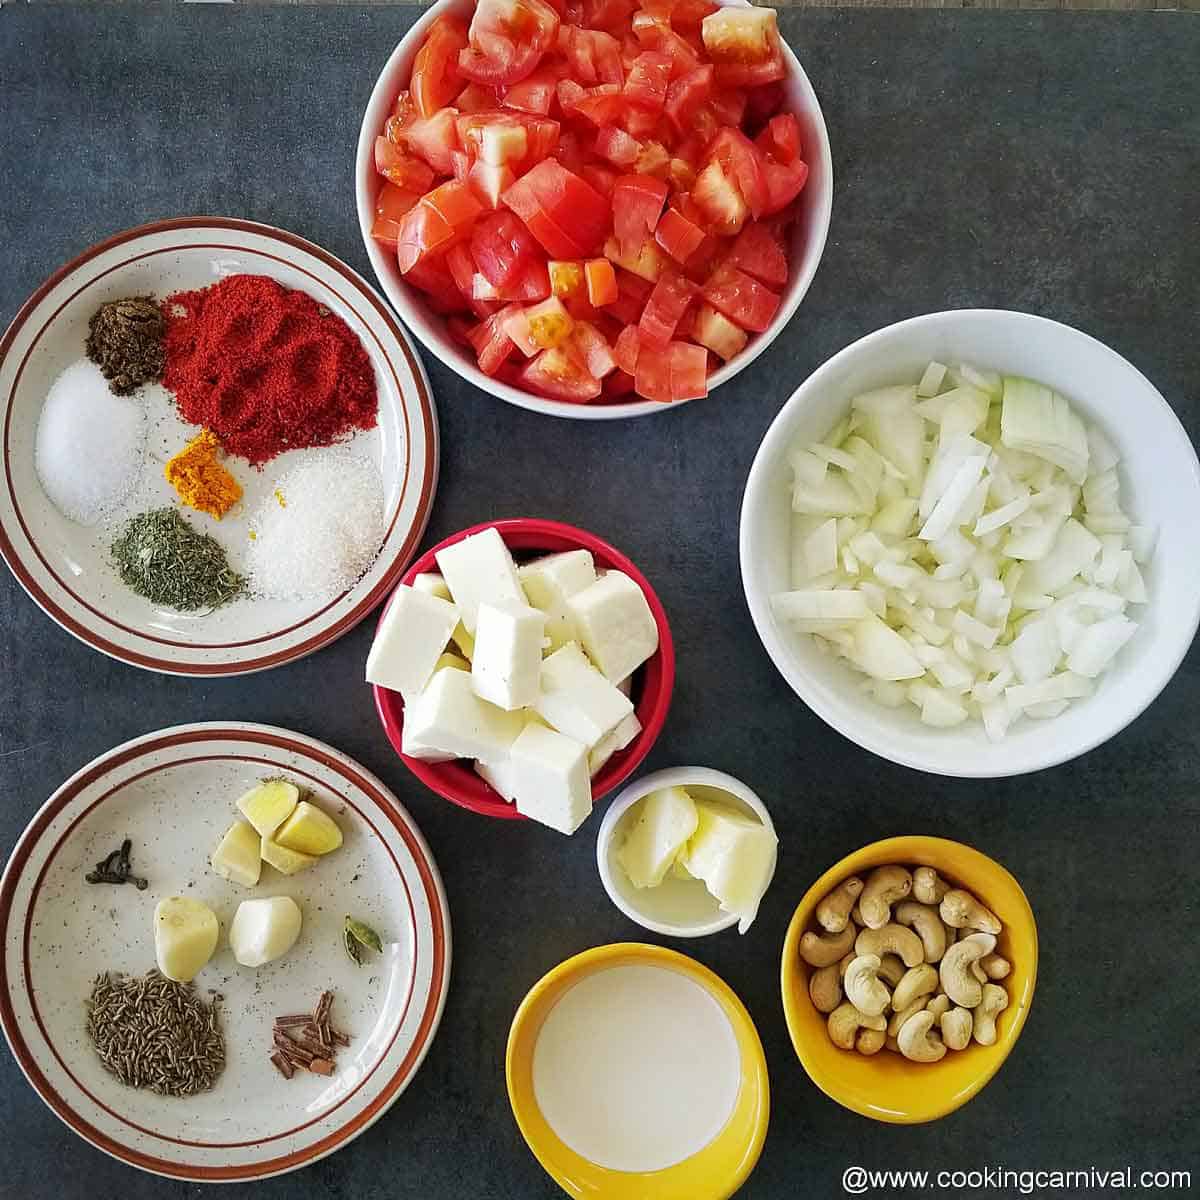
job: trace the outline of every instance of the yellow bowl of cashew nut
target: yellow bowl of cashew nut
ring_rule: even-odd
[[[994,1076],[1016,1043],[1031,1005],[1036,980],[1038,949],[1036,923],[1026,896],[1013,876],[996,862],[969,846],[938,838],[906,835],[873,843],[840,860],[816,881],[795,910],[784,944],[781,972],[783,1006],[793,1045],[807,1073],[823,1092],[848,1109],[883,1122],[913,1124],[936,1120],[965,1104]]]

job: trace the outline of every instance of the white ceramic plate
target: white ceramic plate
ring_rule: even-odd
[[[79,1135],[119,1160],[161,1175],[199,1182],[247,1180],[296,1169],[338,1149],[379,1118],[411,1080],[435,1035],[447,992],[450,957],[450,921],[439,874],[421,834],[392,794],[352,760],[313,739],[267,726],[209,723],[166,729],[118,746],[74,775],[45,804],[18,843],[0,885],[0,1023],[18,1063],[43,1100]],[[223,929],[217,953],[194,981],[202,996],[220,991],[227,1064],[212,1091],[181,1100],[127,1088],[102,1068],[85,1031],[85,1002],[97,973],[107,970],[139,975],[155,966],[151,918],[158,899],[176,893],[201,899],[215,909]],[[259,779],[277,773],[292,779],[337,819],[345,838],[342,848],[290,878],[264,866],[259,885],[251,890],[220,878],[207,865],[212,849],[237,814],[234,800]],[[334,990],[333,1024],[352,1037],[328,1079],[302,1071],[285,1081],[268,1060],[273,1017],[310,1008],[325,988]],[[290,894],[305,912],[301,938],[285,958],[256,970],[237,966],[227,944],[228,926],[240,899]],[[133,870],[149,879],[149,888],[86,884],[83,875],[128,837],[133,841]],[[355,968],[339,940],[346,914],[356,915],[379,931],[386,950]]]
[[[0,455],[5,469],[0,484],[0,552],[26,591],[61,626],[93,647],[128,663],[176,675],[223,675],[260,670],[309,654],[353,628],[394,586],[424,533],[437,481],[438,445],[435,410],[423,367],[384,301],[358,274],[320,248],[284,231],[238,219],[199,217],[158,222],[121,233],[93,247],[53,276],[25,303],[0,343]],[[159,386],[140,389],[148,430],[147,457],[131,495],[105,524],[88,528],[62,516],[43,493],[35,467],[34,450],[39,414],[48,389],[60,371],[81,356],[89,318],[103,302],[147,292],[161,298],[177,290],[203,287],[235,272],[268,275],[287,287],[303,290],[339,315],[359,337],[375,367],[379,398],[378,427],[358,433],[348,444],[350,451],[378,464],[384,484],[386,537],[371,569],[348,592],[319,602],[240,599],[209,614],[186,614],[156,607],[122,585],[108,558],[114,529],[133,513],[178,501],[162,472],[165,461],[197,431],[179,419],[171,395]],[[299,455],[314,451],[293,451],[267,463],[260,473],[238,458],[228,463],[246,492],[243,502],[219,523],[184,509],[195,525],[219,538],[236,568],[244,559],[251,515]]]

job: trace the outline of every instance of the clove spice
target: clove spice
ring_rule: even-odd
[[[107,883],[118,884],[133,883],[138,890],[145,890],[148,886],[148,880],[132,874],[131,863],[131,839],[126,838],[119,849],[114,851],[103,860],[97,863],[95,869],[85,875],[86,882],[93,884]]]

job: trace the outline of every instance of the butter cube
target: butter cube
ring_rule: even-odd
[[[586,588],[568,598],[567,607],[574,621],[583,649],[607,679],[615,683],[626,678],[657,650],[659,642],[657,627],[642,589],[627,575],[619,571],[609,571]]]
[[[587,748],[581,742],[540,725],[528,725],[513,744],[510,753],[516,805],[519,812],[564,834],[572,834],[592,812],[592,798],[587,766]]]
[[[545,620],[543,612],[524,604],[484,602],[479,606],[471,671],[475,691],[482,698],[510,711],[532,705],[538,696]]]
[[[698,825],[680,859],[687,871],[704,882],[707,889],[719,902],[724,911],[739,915],[739,930],[745,934],[753,921],[774,869],[777,850],[777,839],[774,833],[756,819],[742,814],[728,807],[701,800],[696,803]]]
[[[459,610],[453,603],[412,587],[401,586],[396,591],[377,632],[367,660],[366,677],[368,682],[399,692],[407,703],[421,691],[427,683],[459,620]]]
[[[525,604],[526,600],[511,554],[497,530],[491,527],[439,551],[436,558],[445,580],[459,609],[462,621],[468,633],[475,635],[479,604],[483,602]]]
[[[539,715],[554,729],[581,742],[591,750],[622,721],[633,712],[632,702],[607,680],[588,660],[578,645],[572,641],[542,661],[540,691],[534,706]]]
[[[490,763],[504,758],[522,728],[522,715],[518,712],[507,712],[481,699],[473,690],[471,673],[449,666],[437,672],[421,694],[405,707],[405,735],[413,745],[451,757],[478,759]]]
[[[696,803],[683,787],[671,787],[652,792],[636,804],[630,815],[632,821],[627,837],[617,852],[617,860],[635,888],[658,887],[696,830],[699,820]]]
[[[636,713],[630,713],[608,734],[595,745],[589,753],[589,771],[593,778],[604,767],[615,753],[626,748],[643,729]]]
[[[415,589],[448,601],[452,601],[451,593],[442,576],[434,572],[423,572],[415,576],[411,586]]]
[[[549,555],[532,561],[519,568],[518,574],[530,604],[546,613],[546,635],[549,639],[550,648],[554,650],[577,638],[574,620],[567,607],[569,597],[586,588],[597,579],[591,551],[581,549]]]

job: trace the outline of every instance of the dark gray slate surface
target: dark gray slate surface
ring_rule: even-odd
[[[810,370],[857,336],[909,315],[955,305],[1011,305],[1075,323],[1117,348],[1157,383],[1195,437],[1200,354],[1194,319],[1200,298],[1200,22],[1185,14],[1091,15],[823,10],[785,13],[781,21],[823,100],[835,148],[837,189],[831,242],[811,293],[789,330],[749,371],[710,400],[623,426],[554,422],[493,402],[429,360],[443,435],[442,481],[428,539],[496,515],[539,514],[583,524],[624,547],[652,578],[674,620],[680,674],[670,722],[648,765],[705,763],[743,776],[771,806],[783,839],[779,873],[755,929],[682,947],[719,971],[744,997],[762,1032],[773,1076],[773,1119],[764,1157],[742,1195],[759,1200],[839,1196],[843,1168],[1197,1168],[1197,816],[1200,679],[1194,652],[1149,715],[1087,759],[1026,780],[968,783],[924,777],[875,759],[830,732],[796,700],[762,653],[741,598],[735,538],[742,485],[759,438],[784,399]],[[369,626],[307,661],[250,679],[194,682],[145,674],[92,653],[50,624],[5,574],[0,578],[0,847],[10,848],[34,810],[68,773],[123,739],[172,723],[217,718],[268,721],[319,736],[355,756],[391,784],[426,832],[447,882],[456,939],[452,990],[441,1032],[424,1068],[390,1113],[350,1149],[256,1194],[380,1200],[531,1200],[558,1195],[519,1140],[504,1094],[503,1047],[510,1016],[527,987],[558,960],[592,945],[639,935],[604,898],[593,864],[595,821],[570,843],[543,829],[487,823],[424,792],[389,751],[360,680]],[[296,230],[368,272],[353,213],[352,156],[359,119],[377,71],[416,10],[186,8],[168,10],[0,8],[0,320],[55,267],[103,235],[152,218],[202,211],[255,218]],[[969,841],[1004,862],[1025,885],[1041,923],[1041,980],[1025,1034],[1002,1073],[963,1111],[928,1128],[889,1129],[844,1112],[811,1086],[788,1046],[777,989],[779,947],[794,901],[829,863],[869,839],[921,831]],[[200,1189],[156,1180],[111,1162],[60,1126],[0,1052],[0,1195],[17,1197],[184,1196]]]

